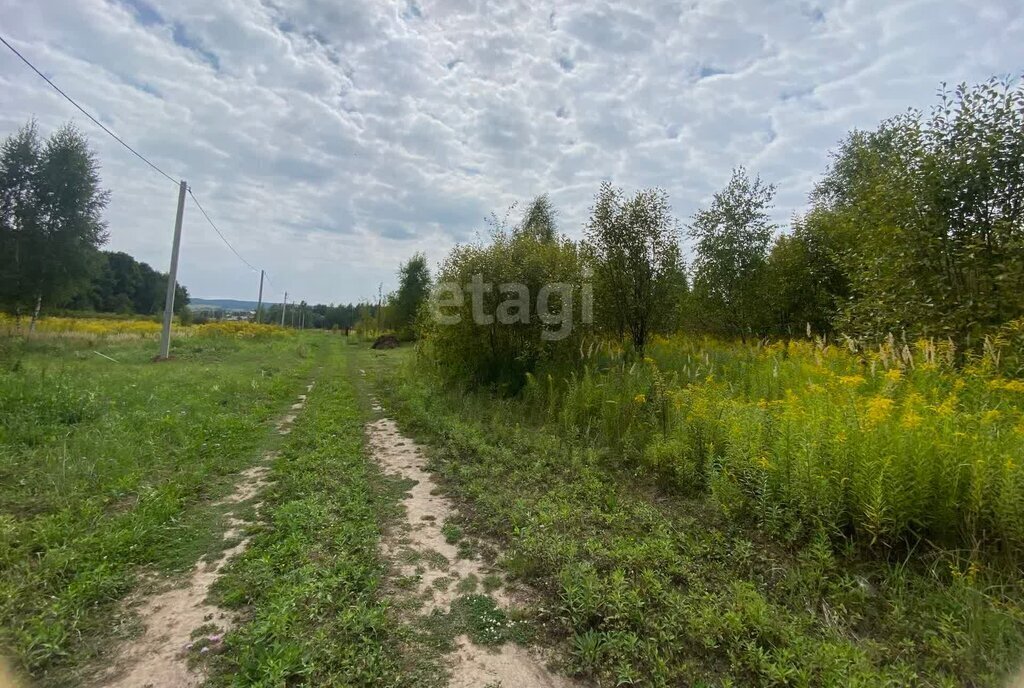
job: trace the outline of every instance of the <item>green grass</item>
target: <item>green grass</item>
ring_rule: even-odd
[[[814,359],[814,351],[716,351],[706,356],[662,341],[652,346],[656,359],[556,380],[537,378],[515,399],[445,387],[409,348],[380,354],[327,336],[193,337],[178,343],[174,362],[152,364],[152,342],[0,339],[0,617],[5,648],[41,686],[74,684],[116,649],[115,620],[145,571],[176,574],[223,547],[224,508],[214,504],[267,449],[278,449],[250,549],[229,565],[213,596],[241,613],[241,622],[208,659],[212,685],[438,686],[445,680],[441,657],[462,633],[485,646],[507,642],[556,644],[567,658],[566,670],[604,685],[998,685],[1016,668],[1024,642],[1024,590],[1010,550],[954,549],[905,534],[940,531],[920,518],[878,521],[888,528],[871,541],[867,513],[845,503],[849,529],[836,528],[826,496],[842,476],[813,472],[829,434],[859,437],[853,460],[872,467],[871,444],[902,419],[829,413],[820,387],[844,385],[846,359]],[[419,601],[402,596],[416,579],[389,578],[378,544],[410,482],[383,477],[364,449],[371,392],[396,412],[400,425],[425,445],[441,492],[458,500],[458,517],[442,527],[460,557],[478,558],[506,577],[534,588],[538,607],[507,614],[487,595],[501,585],[502,575],[442,579],[434,585],[460,594],[449,611],[418,617]],[[887,394],[933,411],[932,434],[967,431],[1002,451],[1012,450],[1020,410],[1013,384],[970,379],[953,389],[942,371],[922,366],[916,373],[857,382],[854,410]],[[269,422],[286,410],[316,369],[319,381],[290,434],[282,439]],[[419,574],[451,567],[440,553],[407,551]],[[911,467],[931,455],[926,435],[915,427],[918,454],[898,460]],[[952,393],[961,393],[951,417],[938,410]],[[949,524],[971,513],[950,502]],[[949,487],[937,479],[928,487],[938,496]]]
[[[42,685],[68,685],[77,669],[109,652],[119,601],[137,585],[142,570],[170,573],[187,570],[202,555],[220,546],[222,509],[211,505],[230,490],[234,474],[255,462],[276,440],[268,421],[283,411],[306,382],[323,344],[315,337],[273,337],[243,340],[227,337],[196,337],[175,342],[175,360],[153,364],[153,341],[0,339],[0,642],[20,666]],[[95,350],[113,358],[116,363],[96,355]]]
[[[653,467],[644,462],[644,447],[660,436],[658,414],[639,398],[630,414],[650,414],[630,427],[615,427],[616,408],[596,409],[590,423],[575,402],[557,396],[505,398],[444,387],[412,353],[400,350],[360,364],[380,375],[380,389],[404,430],[430,446],[430,467],[459,503],[461,535],[489,537],[505,546],[499,567],[540,591],[547,614],[538,620],[566,646],[574,673],[611,685],[1001,685],[1018,664],[1024,644],[1024,596],[1016,570],[981,564],[969,553],[921,544],[914,549],[845,547],[831,532],[799,522],[800,511],[788,511],[771,524],[730,509],[729,493],[708,488],[711,466],[685,472],[683,481],[667,480],[658,456]],[[615,393],[614,382],[594,375],[590,383],[608,398]],[[788,537],[776,526],[786,522],[800,526],[800,536]],[[715,370],[736,377],[742,390],[741,372]],[[538,410],[543,402],[554,404],[551,413]],[[685,451],[672,451],[665,456],[686,457]]]

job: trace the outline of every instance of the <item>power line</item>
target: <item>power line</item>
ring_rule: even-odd
[[[152,162],[129,145],[94,117],[38,69],[4,38],[0,35],[0,41],[37,74],[69,102],[93,122],[133,154],[171,182],[175,184],[180,183]]]
[[[188,192],[206,220],[225,244],[234,254],[238,259],[255,272],[259,272],[259,270],[241,256],[220,231],[202,206],[189,186]]]
[[[86,110],[37,68],[0,34],[0,41],[26,65],[64,98],[96,125],[134,155],[175,185],[179,185],[179,181],[172,177],[128,144]],[[191,186],[188,186],[188,192],[206,220],[225,244],[237,258],[254,272],[260,271],[238,253],[212,220],[193,192]],[[268,276],[267,280],[274,287]]]

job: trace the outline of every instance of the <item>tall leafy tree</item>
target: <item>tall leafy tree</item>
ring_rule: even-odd
[[[96,159],[84,136],[69,123],[56,132],[41,147],[36,128],[33,122],[5,142],[0,163],[0,197],[3,244],[12,246],[3,256],[3,293],[17,312],[31,305],[33,326],[43,303],[57,303],[68,298],[85,285],[93,269],[95,250],[107,239],[102,214],[108,200],[108,193],[101,189]]]
[[[42,220],[42,190],[40,182],[40,168],[42,157],[42,146],[35,121],[31,121],[6,139],[0,151],[0,298],[5,306],[20,314],[27,303],[32,287],[30,280],[32,273],[40,270],[38,264],[44,258]]]
[[[696,251],[693,267],[692,314],[705,328],[743,337],[762,333],[767,326],[765,306],[764,283],[768,252],[776,226],[771,221],[769,213],[774,195],[774,186],[764,183],[756,176],[752,181],[743,167],[734,170],[731,179],[723,190],[715,194],[710,207],[695,213],[689,226],[689,235],[695,241]]]
[[[430,296],[431,276],[424,253],[417,253],[398,269],[399,286],[390,303],[391,309],[392,323],[400,338],[413,339],[416,333],[416,321],[421,308]]]
[[[821,222],[829,224],[831,233],[847,237],[843,260],[853,297],[841,320],[842,328],[875,337],[906,329],[910,335],[949,337],[968,347],[993,327],[1024,314],[1024,83],[992,80],[979,85],[940,91],[939,102],[928,117],[915,110],[886,121],[874,132],[854,132],[844,141],[812,199]]]
[[[628,335],[637,351],[642,355],[651,333],[673,328],[680,301],[686,290],[685,272],[678,243],[679,228],[677,220],[672,215],[666,192],[660,189],[642,190],[627,198],[621,190],[606,182],[600,188],[585,231],[586,247],[594,259],[595,304],[599,311],[599,323],[622,336]]]

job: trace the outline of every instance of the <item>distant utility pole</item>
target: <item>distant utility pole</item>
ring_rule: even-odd
[[[281,327],[284,327],[285,323],[285,317],[287,301],[287,290],[284,294],[284,299],[282,304]]]
[[[300,330],[304,330],[304,319],[305,309],[305,305],[303,302],[303,304],[300,308]]]
[[[264,270],[261,269],[260,274],[260,280],[258,302],[255,319],[257,324],[259,324],[261,320],[262,295],[263,293]]]
[[[382,283],[383,282],[379,283],[378,292],[377,317],[377,331],[378,337],[381,333],[382,299]]]
[[[159,359],[164,360],[169,358],[170,335],[176,287],[176,279],[184,209],[187,184],[186,180],[181,180],[179,186],[179,193],[175,223],[170,268],[168,278],[160,346]]]

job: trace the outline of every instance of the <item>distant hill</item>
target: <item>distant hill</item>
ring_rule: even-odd
[[[189,304],[191,308],[206,309],[212,309],[216,308],[228,311],[252,311],[256,309],[257,305],[257,301],[249,301],[230,299],[205,299],[192,297]],[[264,307],[270,305],[265,302]]]

